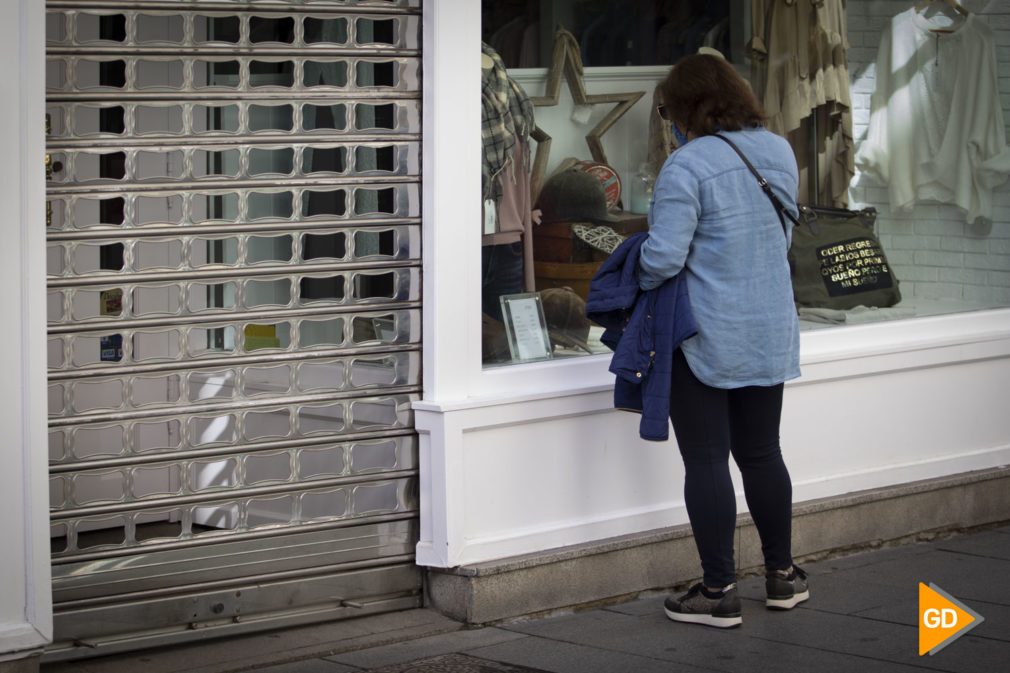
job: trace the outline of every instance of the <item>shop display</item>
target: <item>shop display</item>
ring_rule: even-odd
[[[542,305],[549,336],[553,347],[582,350],[588,353],[592,352],[588,342],[590,327],[590,322],[585,314],[585,301],[570,286],[545,289],[540,292]]]
[[[544,185],[537,200],[536,206],[541,212],[542,223],[547,224],[555,222],[587,222],[600,223],[617,221],[617,217],[610,212],[604,186],[597,177],[578,168],[573,167],[554,173]]]
[[[612,211],[621,203],[622,191],[622,183],[619,175],[614,168],[604,163],[588,161],[578,161],[573,164],[574,168],[584,171],[597,178],[601,183],[604,189],[607,210]]]
[[[678,146],[672,132],[672,125],[658,115],[658,109],[662,102],[658,85],[654,90],[649,121],[646,167],[654,182],[666,160],[669,156]]]
[[[521,86],[509,76],[498,54],[486,44],[482,43],[482,144],[483,148],[482,175],[483,198],[492,200],[496,209],[500,206],[502,196],[509,182],[518,184],[521,188],[523,182],[528,183],[528,177],[505,170],[515,166],[516,157],[528,159],[530,135],[535,125],[533,105]]]
[[[895,15],[882,36],[876,64],[876,87],[871,100],[871,115],[867,137],[857,153],[856,162],[862,172],[887,185],[891,208],[908,211],[917,202],[930,201],[954,204],[965,211],[967,222],[992,216],[992,189],[1005,181],[1010,171],[1010,150],[1006,147],[1005,129],[998,86],[995,47],[992,29],[976,14],[931,20],[914,7]]]
[[[556,287],[537,292],[503,295],[499,298],[502,305],[502,320],[495,320],[485,313],[483,317],[482,332],[484,359],[486,363],[531,361],[551,358],[556,350],[564,350],[592,353],[589,343],[590,322],[585,315],[585,301],[571,287]]]
[[[532,104],[521,87],[508,74],[498,54],[482,42],[482,143],[483,147],[482,176],[483,202],[482,257],[482,308],[492,319],[501,320],[501,310],[498,298],[504,294],[513,294],[533,289],[532,260],[532,213],[530,185],[530,137],[535,124]]]
[[[640,91],[618,93],[588,94],[585,87],[583,66],[578,41],[568,30],[559,27],[555,33],[552,60],[545,88],[545,95],[530,98],[535,106],[553,106],[558,104],[562,77],[566,80],[574,103],[578,106],[613,103],[614,107],[607,114],[585,137],[593,160],[603,164],[609,164],[602,143],[602,137],[645,93]],[[533,170],[532,181],[533,194],[537,195],[549,159],[548,152],[550,136],[538,126],[533,137],[538,144]]]
[[[602,252],[608,255],[612,253],[625,239],[611,227],[603,225],[596,226],[592,226],[581,224],[572,225],[572,231],[576,238],[582,241],[595,250]]]
[[[876,210],[871,208],[855,211],[837,208],[800,206],[800,225],[794,229],[789,255],[795,301],[798,307],[837,309],[851,309],[857,306],[874,307],[892,307],[902,299],[899,284],[880,242],[873,232]]]
[[[598,224],[617,221],[611,212],[621,201],[621,182],[618,174],[607,162],[601,137],[642,96],[643,92],[613,93],[591,95],[586,92],[578,42],[570,32],[559,27],[555,35],[552,64],[543,96],[529,99],[518,84],[510,78],[497,51],[482,42],[482,115],[484,212],[482,264],[482,301],[486,327],[504,321],[498,297],[539,289],[569,287],[578,296],[588,293],[588,280],[601,261],[591,257],[585,270],[571,269],[575,239],[570,224]],[[549,156],[551,137],[536,125],[532,105],[557,105],[562,77],[566,80],[576,105],[614,103],[613,109],[585,135],[593,161],[577,159],[542,184],[544,170]],[[533,230],[531,200],[535,200],[544,236],[538,247]],[[545,257],[563,266],[557,269],[542,267],[552,261],[534,262],[536,246]],[[485,363],[502,355],[490,341],[484,351]],[[531,141],[538,143],[531,165],[529,156]]]
[[[702,44],[727,50],[730,42],[729,25],[730,3],[725,0],[655,1],[601,0],[484,0],[481,4],[486,39],[501,55],[509,68],[533,68],[546,66],[551,51],[542,47],[542,37],[560,23],[577,36],[581,58],[587,67],[605,67],[673,64],[680,56],[695,52]]]
[[[576,227],[593,228],[617,223],[620,218],[609,212],[604,184],[595,176],[573,166],[557,172],[548,179],[540,193],[537,203],[542,219],[537,231],[534,250],[535,281],[537,289],[568,287],[584,299],[588,295],[589,281],[609,252],[603,252],[575,232]],[[594,243],[601,236],[588,235]],[[607,226],[613,236],[620,237],[613,229]]]
[[[504,323],[491,317],[486,313],[482,313],[482,362],[489,364],[509,361],[510,356],[508,341]]]
[[[502,307],[501,312],[505,326],[511,360],[515,362],[528,362],[542,360],[551,358],[553,349],[548,332],[540,294],[535,292],[501,296],[500,300]]]
[[[652,195],[656,179],[657,173],[651,170],[648,163],[642,163],[638,170],[631,180],[629,203],[629,211],[635,214],[647,214],[651,205]]]
[[[782,2],[778,0],[753,0],[751,4],[752,33],[748,49],[755,65],[752,85],[767,114],[767,128],[787,138],[794,149],[800,170],[800,199],[827,205],[844,206],[847,202],[847,190],[854,173],[854,144],[852,126],[848,59],[847,19],[844,0],[825,0],[821,2]]]

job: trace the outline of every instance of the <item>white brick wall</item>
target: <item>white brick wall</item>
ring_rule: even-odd
[[[932,204],[917,205],[912,213],[891,213],[886,189],[857,174],[850,192],[851,207],[871,205],[878,209],[877,228],[889,259],[901,284],[904,304],[914,304],[917,300],[952,300],[965,302],[972,306],[1010,306],[1010,182],[994,192],[994,214],[991,232],[985,233],[965,223],[962,212],[951,206]],[[848,0],[849,59],[855,140],[858,145],[866,135],[871,94],[875,84],[874,65],[881,33],[893,16],[911,6],[910,0]],[[962,0],[963,6],[982,17],[995,33],[1000,89],[1004,118],[1010,138],[1010,3],[1005,0]]]

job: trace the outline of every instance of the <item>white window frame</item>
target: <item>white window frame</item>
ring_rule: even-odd
[[[0,508],[4,513],[0,531],[6,541],[4,552],[0,552],[0,571],[4,576],[5,590],[0,598],[0,662],[35,656],[52,638],[52,607],[49,544],[45,278],[45,185],[44,181],[45,21],[43,3],[32,0],[5,0],[2,7],[5,20],[0,28],[0,50],[9,69],[0,86],[5,102],[0,111],[0,136],[9,153],[0,171],[0,193],[8,210],[4,222],[5,244],[0,254],[3,292],[0,308],[8,322],[2,364],[5,374],[0,409],[5,430],[4,457],[5,469],[0,476]]]

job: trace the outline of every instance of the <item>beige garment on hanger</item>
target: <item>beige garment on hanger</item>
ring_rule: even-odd
[[[752,83],[768,117],[767,128],[788,138],[795,152],[800,170],[800,200],[825,205],[846,206],[848,183],[854,174],[854,144],[852,129],[847,53],[848,43],[844,0],[752,0],[752,37],[748,46],[754,65]],[[816,123],[817,186],[811,191],[810,127]]]
[[[662,102],[659,85],[657,85],[653,94],[653,104],[650,112],[647,163],[649,171],[657,177],[668,156],[678,147],[672,133],[671,123],[661,118],[658,113],[657,108]]]

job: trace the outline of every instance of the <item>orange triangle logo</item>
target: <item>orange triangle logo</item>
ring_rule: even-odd
[[[982,622],[984,618],[973,610],[948,594],[934,584],[926,585],[919,582],[919,656],[929,653],[933,655]]]

